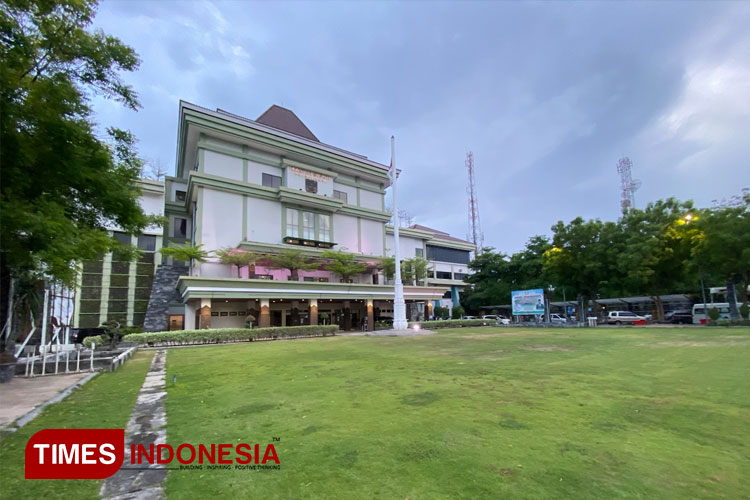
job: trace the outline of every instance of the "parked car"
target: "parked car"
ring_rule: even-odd
[[[463,320],[465,320],[478,319],[474,316],[462,316],[461,319]]]
[[[675,324],[693,324],[693,316],[691,310],[674,310],[676,311],[671,311],[665,314],[665,322]]]
[[[550,313],[550,322],[555,323],[563,323],[563,324],[567,323],[567,319],[555,313]]]
[[[623,324],[632,324],[636,321],[646,321],[645,317],[637,315],[630,311],[609,311],[607,318],[607,324],[614,324],[618,325]]]
[[[494,321],[499,322],[504,325],[508,325],[511,323],[510,320],[501,315],[485,315],[481,318]]]
[[[70,342],[75,343],[82,343],[85,338],[92,336],[96,336],[104,334],[105,330],[102,328],[75,328],[71,330]]]

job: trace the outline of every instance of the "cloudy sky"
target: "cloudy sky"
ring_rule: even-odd
[[[389,136],[397,137],[397,162],[402,171],[399,202],[420,223],[464,237],[468,236],[465,156],[470,149],[474,154],[484,243],[506,252],[518,251],[532,234],[549,234],[552,223],[577,217],[616,219],[619,213],[618,158],[631,157],[634,177],[643,181],[635,196],[637,206],[668,196],[694,200],[700,207],[738,193],[750,180],[750,2],[599,2],[323,3],[135,1],[103,1],[94,24],[135,48],[143,61],[139,72],[124,77],[138,91],[143,108],[135,114],[105,100],[94,103],[100,125],[126,127],[138,135],[141,154],[173,171],[179,99],[255,118],[273,103],[292,109],[323,142],[357,152],[387,165],[390,160]]]

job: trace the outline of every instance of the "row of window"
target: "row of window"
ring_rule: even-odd
[[[291,237],[324,242],[331,242],[331,216],[329,215],[287,208],[286,236]]]
[[[280,188],[282,184],[282,177],[266,173],[262,173],[262,185],[271,188]],[[305,181],[305,191],[311,193],[316,194],[318,191],[318,184],[317,180],[307,179]],[[348,193],[334,189],[333,193],[333,197],[342,201],[348,204]]]
[[[137,247],[144,252],[155,252],[156,248],[156,235],[140,235],[137,239]],[[125,245],[131,245],[131,235],[123,232],[116,231],[112,234],[119,242]]]

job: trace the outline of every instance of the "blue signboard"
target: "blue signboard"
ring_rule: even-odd
[[[531,290],[512,291],[511,295],[512,301],[512,315],[543,315],[545,311],[544,289],[533,289]]]

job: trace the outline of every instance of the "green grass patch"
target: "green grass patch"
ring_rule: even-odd
[[[169,350],[168,357],[168,438],[170,443],[268,443],[275,436],[282,471],[169,471],[167,484],[169,498],[208,498],[219,495],[237,498],[405,498],[622,499],[750,498],[750,389],[750,329],[525,329],[484,327],[441,330],[437,335],[414,337],[344,337]]]
[[[0,441],[0,498],[17,499],[25,498],[64,499],[97,499],[101,480],[24,480],[24,451],[28,439],[39,430],[50,428],[64,429],[73,428],[125,428],[153,357],[153,352],[137,352],[133,357],[115,372],[100,374],[80,388],[72,392],[66,399],[45,409],[39,416],[17,431]]]

